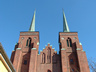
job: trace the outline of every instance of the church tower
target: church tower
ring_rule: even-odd
[[[61,61],[62,68],[62,72],[90,72],[87,60],[86,56],[85,51],[83,51],[82,45],[83,44],[79,43],[78,34],[77,32],[70,32],[67,22],[64,12],[63,10],[63,23],[64,27],[63,30],[64,28],[63,32],[59,32],[59,42],[60,46],[59,44],[60,49]]]
[[[82,45],[83,44],[79,43],[78,34],[77,32],[70,32],[67,22],[64,12],[63,13],[63,32],[59,32],[59,44],[60,50],[58,55],[56,50],[55,52],[55,50],[49,42],[48,45],[45,46],[41,52],[40,50],[40,54],[38,53],[39,43],[39,32],[35,31],[35,15],[36,11],[34,11],[34,13],[32,21],[30,26],[29,31],[25,32],[20,32],[20,35],[18,43],[15,46],[15,48],[13,52],[12,50],[11,61],[13,65],[16,70],[16,72],[90,72],[85,51],[83,51]]]
[[[37,66],[36,62],[37,64],[36,60],[37,62],[37,58],[39,43],[39,32],[36,32],[35,29],[35,11],[33,17],[33,18],[28,32],[20,32],[20,35],[18,43],[15,45],[15,49],[12,53],[11,60],[15,69],[16,69],[16,72],[36,72],[36,64]]]

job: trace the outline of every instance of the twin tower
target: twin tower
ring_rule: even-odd
[[[80,42],[79,44],[78,33],[76,32],[70,32],[68,26],[66,18],[64,12],[63,13],[63,19],[64,31],[63,32],[59,32],[59,54],[57,54],[57,53],[54,49],[50,44],[47,45],[44,50],[40,52],[40,54],[38,53],[39,43],[39,32],[35,31],[35,11],[33,17],[33,18],[28,32],[20,32],[20,35],[18,43],[15,46],[15,48],[13,52],[12,50],[11,61],[12,62],[14,67],[16,70],[16,72],[90,72],[86,56],[85,51],[84,52],[81,44]]]

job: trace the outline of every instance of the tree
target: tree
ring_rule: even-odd
[[[96,72],[96,59],[91,59],[93,58],[89,59],[88,64],[89,62],[89,68],[90,68],[92,72]]]

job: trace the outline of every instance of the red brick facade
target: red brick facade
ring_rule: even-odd
[[[47,45],[44,50],[39,53],[41,54],[38,54],[39,40],[39,32],[22,32],[20,33],[20,37],[18,43],[17,45],[16,43],[15,49],[12,53],[11,58],[11,62],[12,60],[13,65],[17,72],[90,72],[87,60],[86,55],[82,48],[82,46],[79,42],[78,36],[77,32],[60,32],[59,35],[59,44],[60,50],[58,55],[57,53],[54,49],[50,44]]]

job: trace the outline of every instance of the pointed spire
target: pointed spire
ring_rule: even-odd
[[[35,15],[36,11],[35,9],[34,13],[31,24],[29,30],[30,31],[35,31]]]
[[[67,22],[64,12],[64,9],[63,11],[63,23],[64,29],[63,27],[64,31],[65,32],[70,32]]]

